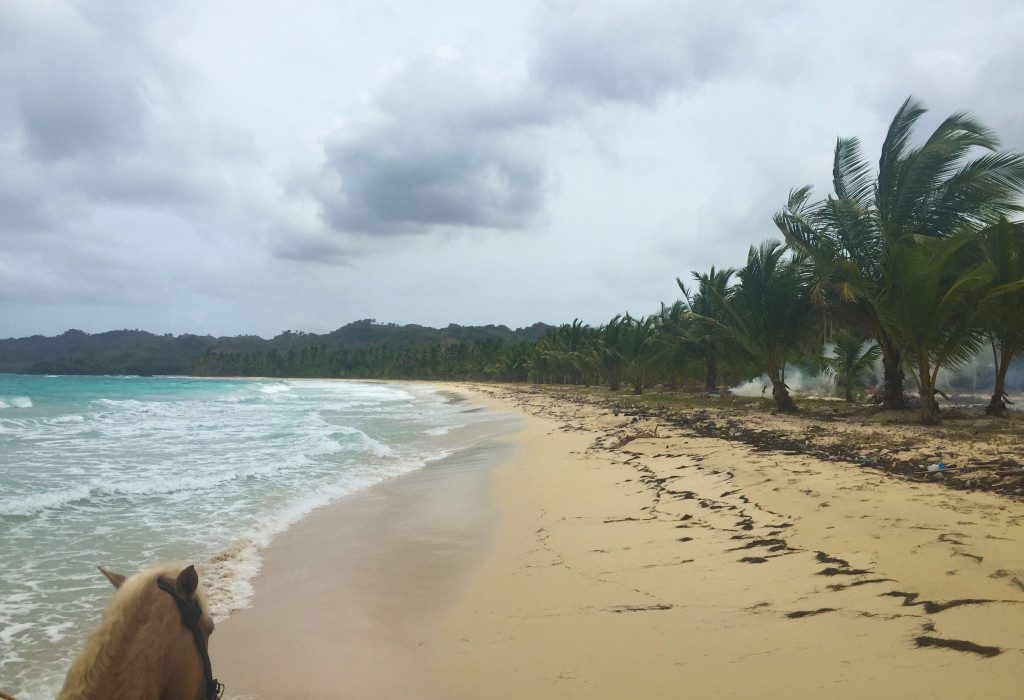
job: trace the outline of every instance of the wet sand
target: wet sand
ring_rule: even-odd
[[[260,697],[589,697],[981,697],[1018,698],[1024,675],[1024,504],[993,494],[954,491],[937,484],[907,482],[879,472],[800,455],[758,452],[750,446],[694,434],[519,388],[461,387],[495,408],[514,409],[524,416],[523,430],[509,437],[516,450],[494,470],[455,470],[446,477],[428,478],[429,470],[384,484],[361,498],[324,509],[277,540],[268,551],[251,609],[234,614],[214,635],[214,668],[232,693],[257,690]],[[449,488],[466,491],[458,509],[443,506]]]
[[[228,698],[419,698],[423,678],[429,674],[428,657],[423,653],[444,611],[462,594],[470,573],[478,566],[494,530],[495,516],[491,494],[491,468],[508,455],[512,445],[495,441],[494,434],[513,430],[517,421],[507,419],[490,426],[478,445],[414,472],[387,481],[315,511],[277,538],[265,552],[251,608],[233,612],[229,619],[219,624],[209,643],[216,677],[226,686]]]

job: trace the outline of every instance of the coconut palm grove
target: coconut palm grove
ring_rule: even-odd
[[[260,376],[455,379],[598,385],[639,394],[652,387],[716,393],[738,382],[762,375],[778,412],[798,412],[786,372],[832,376],[837,394],[849,401],[859,397],[891,410],[917,410],[924,425],[941,419],[937,397],[949,389],[942,378],[991,354],[991,368],[985,372],[988,415],[1004,416],[1024,339],[1024,222],[1019,221],[1024,191],[1024,154],[1001,150],[997,136],[969,112],[950,114],[928,135],[917,128],[926,108],[911,96],[896,111],[874,166],[857,137],[839,138],[835,146],[831,192],[818,197],[809,186],[796,186],[776,213],[765,212],[767,239],[751,244],[745,265],[690,272],[677,279],[682,298],[645,316],[619,315],[596,327],[576,321],[556,327],[540,324],[513,332],[503,326],[428,328],[361,321],[326,335],[287,332],[273,339],[156,336],[139,332],[117,332],[104,338],[72,331],[56,339],[0,340],[0,370],[63,373],[179,373],[206,376]],[[61,340],[59,348],[40,349],[42,340]],[[18,365],[19,353],[44,360]]]

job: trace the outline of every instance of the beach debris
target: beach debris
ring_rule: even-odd
[[[931,615],[943,612],[949,609],[964,606],[986,605],[996,603],[1017,603],[1021,601],[1009,600],[983,599],[960,599],[944,601],[921,600],[918,592],[890,591],[879,595],[883,597],[890,597],[903,598],[902,606],[908,607],[915,606],[921,606],[927,614]]]
[[[644,439],[656,439],[660,437],[657,432],[658,427],[656,424],[653,431],[640,430],[632,434],[628,434],[622,435],[612,447],[614,449],[618,449],[635,440]]]
[[[989,658],[996,656],[1002,653],[1002,649],[996,646],[992,646],[980,645],[966,640],[952,639],[947,639],[936,637],[923,635],[915,638],[914,641],[917,647],[921,648],[928,647],[944,648],[967,653],[972,653]]]
[[[945,470],[947,466],[942,460],[936,463],[928,466],[927,469],[928,472],[940,472]]]
[[[617,613],[655,611],[661,611],[673,609],[673,604],[658,603],[660,604],[646,605],[623,605],[606,608],[607,611]]]
[[[850,563],[846,560],[828,555],[824,552],[818,551],[816,554],[816,560],[821,563],[834,565],[825,568],[818,572],[817,575],[828,576],[856,576],[874,573],[874,572],[866,569],[858,568],[853,568]]]
[[[785,616],[790,619],[796,619],[813,616],[836,611],[836,608],[828,607],[824,607],[813,610],[800,610],[786,613]]]
[[[830,462],[854,463],[863,468],[877,469],[907,480],[940,482],[953,489],[990,491],[1019,499],[1024,498],[1024,463],[1010,455],[994,458],[968,459],[962,464],[945,463],[944,469],[930,472],[920,457],[898,455],[898,451],[911,449],[914,445],[905,441],[880,450],[865,450],[863,446],[858,448],[842,442],[820,444],[808,441],[805,435],[795,436],[787,431],[755,427],[739,418],[714,414],[706,408],[683,410],[661,406],[654,408],[632,404],[618,396],[613,403],[602,397],[563,394],[562,398],[570,402],[608,408],[615,403],[620,415],[632,417],[634,421],[651,420],[656,425],[681,429],[685,434],[745,443],[757,452],[796,453]],[[621,434],[601,443],[596,447],[616,449],[616,440],[623,441],[623,446],[640,436]],[[861,425],[868,426],[873,422],[864,421]],[[693,462],[701,462],[701,458],[693,458]],[[653,433],[642,437],[656,437]]]

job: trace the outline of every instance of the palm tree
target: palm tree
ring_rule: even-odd
[[[736,273],[740,283],[725,293],[713,289],[718,310],[725,321],[720,326],[735,343],[763,368],[772,384],[772,393],[778,409],[784,412],[797,412],[797,406],[790,396],[785,381],[785,366],[799,354],[806,344],[813,317],[805,278],[807,267],[804,260],[796,256],[786,254],[788,249],[777,241],[765,241],[758,248],[750,247],[746,265]]]
[[[859,380],[873,372],[875,365],[881,356],[881,351],[877,344],[870,343],[865,349],[866,342],[860,337],[846,331],[835,334],[834,340],[834,355],[822,358],[827,371],[831,372],[836,378],[837,388],[844,388],[845,400],[849,402],[853,400],[852,390],[855,383]]]
[[[695,318],[687,338],[705,360],[705,390],[709,393],[717,393],[719,373],[718,366],[722,351],[722,309],[717,300],[727,297],[730,279],[736,273],[732,268],[716,269],[713,265],[708,273],[690,272],[698,288],[692,293],[678,277],[677,284],[684,295],[689,310]]]
[[[546,375],[548,381],[555,380],[568,384],[576,384],[582,380],[582,374],[579,368],[581,354],[592,332],[591,328],[577,318],[570,324],[564,324],[548,333],[537,342],[538,355],[534,357],[532,368],[540,374]]]
[[[1019,210],[1018,199],[1024,188],[1024,155],[999,151],[996,136],[969,114],[959,112],[947,117],[919,147],[910,145],[915,125],[927,110],[911,95],[897,111],[883,143],[876,177],[862,154],[857,138],[842,138],[837,141],[833,169],[833,194],[818,203],[811,203],[809,186],[792,191],[787,205],[774,219],[788,243],[814,261],[815,299],[870,329],[881,350],[884,370],[883,405],[892,408],[903,408],[903,350],[879,315],[879,298],[893,273],[889,267],[893,250],[909,236],[948,237],[994,223],[1002,216]],[[978,150],[986,151],[981,156],[968,157]]]
[[[658,335],[662,350],[662,355],[666,379],[666,388],[676,390],[680,373],[691,357],[691,336],[693,332],[694,318],[684,302],[678,300],[670,305],[661,304],[661,308],[657,316]]]
[[[662,351],[658,343],[657,317],[653,316],[633,318],[627,314],[624,318],[621,352],[624,362],[624,369],[632,385],[635,394],[642,394],[644,388],[650,385],[652,377],[662,356]]]
[[[994,290],[984,291],[993,278],[993,265],[981,259],[978,234],[968,232],[947,238],[904,239],[889,250],[889,271],[878,299],[878,313],[887,333],[903,350],[904,360],[919,391],[922,424],[934,424],[938,419],[938,407],[935,399],[937,374],[942,367],[953,369],[972,359],[983,341],[985,311],[994,299]]]
[[[1012,359],[1020,353],[1024,345],[1024,289],[1008,290],[992,307],[986,326],[992,347],[995,370],[995,383],[991,400],[985,412],[990,415],[1006,415],[1008,399],[1005,389],[1005,379]],[[982,232],[982,241],[985,257],[992,266],[993,275],[992,286],[997,289],[1011,285],[1024,279],[1024,224],[1010,222],[1004,219]]]
[[[602,377],[612,391],[619,391],[625,361],[622,354],[623,338],[626,324],[620,315],[616,315],[606,324],[598,328],[587,350],[586,360],[593,372]]]

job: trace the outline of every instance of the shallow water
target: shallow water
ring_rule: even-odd
[[[0,376],[0,687],[24,700],[54,696],[68,664],[99,617],[112,589],[94,568],[97,563],[128,574],[160,561],[194,561],[200,563],[215,619],[247,604],[263,545],[311,510],[347,494],[446,456],[453,448],[449,431],[491,418],[427,386],[304,380],[204,380],[188,378]]]

